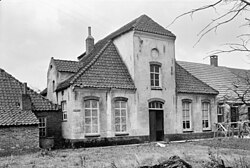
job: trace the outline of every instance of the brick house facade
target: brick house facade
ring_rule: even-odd
[[[6,72],[2,69],[0,69],[0,143],[0,154],[9,154],[27,150],[34,150],[39,148],[39,138],[43,137],[52,136],[56,138],[61,137],[61,129],[60,125],[61,119],[61,114],[57,106],[53,104],[48,100],[43,97],[31,89],[27,87],[27,83],[22,83]],[[41,122],[41,117],[46,118],[44,126]]]

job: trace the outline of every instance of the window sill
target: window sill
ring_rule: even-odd
[[[155,87],[151,86],[151,90],[164,90],[160,87]]]
[[[192,133],[194,131],[192,130],[183,130],[183,133]]]
[[[67,122],[67,120],[62,120],[62,122]]]
[[[114,134],[116,135],[114,136],[128,136],[130,134],[126,132],[118,132]]]
[[[201,131],[206,132],[211,132],[212,131],[211,128],[206,128],[208,129],[204,129]]]
[[[85,134],[85,136],[86,138],[91,137],[100,137],[100,134]]]

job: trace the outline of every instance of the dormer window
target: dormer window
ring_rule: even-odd
[[[155,63],[150,63],[150,80],[151,88],[160,88],[161,86],[161,66],[158,62],[157,64]]]

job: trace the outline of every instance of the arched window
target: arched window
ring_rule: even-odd
[[[188,99],[183,99],[182,102],[182,111],[183,127],[183,131],[191,131],[192,129],[192,101]]]
[[[116,99],[115,102],[115,132],[119,133],[120,132],[126,132],[127,130],[127,100],[125,99]]]
[[[206,100],[203,100],[202,103],[202,126],[203,130],[209,130],[211,129],[210,118],[210,102]]]
[[[163,110],[163,102],[157,101],[151,101],[153,102],[149,102],[149,109],[154,110]]]
[[[88,134],[95,134],[99,133],[99,101],[95,99],[85,99],[84,101],[84,105],[85,123],[84,122],[85,129],[85,133]]]

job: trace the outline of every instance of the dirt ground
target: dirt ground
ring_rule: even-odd
[[[200,168],[207,161],[209,161],[209,153],[214,155],[215,157],[219,157],[225,161],[226,166],[232,166],[237,162],[243,161],[250,163],[250,139],[226,138],[220,139],[206,140],[194,142],[187,142],[181,143],[171,142],[164,147],[157,146],[156,143],[150,143],[134,145],[129,145],[105,147],[91,148],[57,150],[51,151],[43,156],[41,152],[30,154],[16,156],[0,157],[0,167],[12,167],[16,168],[23,167],[27,168],[48,167],[81,167],[92,168],[107,167],[130,168],[141,166],[157,164],[167,159],[171,156],[176,155],[190,164],[194,167]]]

